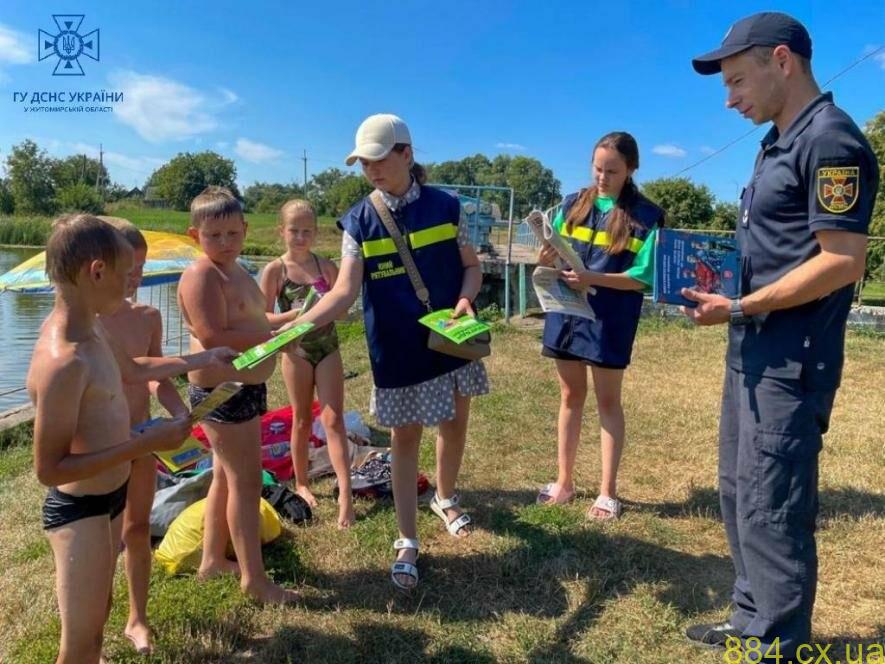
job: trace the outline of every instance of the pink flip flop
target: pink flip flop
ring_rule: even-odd
[[[549,505],[562,505],[570,503],[574,499],[575,493],[574,491],[568,492],[566,500],[557,499],[554,495],[557,485],[556,483],[547,483],[539,492],[536,501],[538,504]],[[563,489],[559,491],[560,496],[565,493]]]

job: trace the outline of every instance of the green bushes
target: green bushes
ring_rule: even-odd
[[[58,190],[56,199],[59,210],[63,212],[85,212],[93,214],[102,214],[104,206],[103,202],[99,194],[94,187],[88,185],[83,183],[76,183],[64,187]]]
[[[16,217],[0,217],[0,244],[26,246],[45,246],[51,227],[51,222],[46,218]]]

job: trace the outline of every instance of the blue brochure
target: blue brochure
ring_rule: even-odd
[[[697,306],[680,295],[681,288],[690,288],[706,293],[715,293],[730,298],[738,297],[740,290],[740,254],[733,237],[687,232],[663,228],[658,231],[655,252],[655,274],[653,294],[654,302]]]

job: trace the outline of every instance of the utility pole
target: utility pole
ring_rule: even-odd
[[[100,144],[99,157],[99,166],[97,170],[95,187],[96,191],[101,193],[103,189],[101,185],[103,166],[103,146],[104,145]]]
[[[307,159],[306,148],[303,151],[303,175],[304,191],[306,196],[307,188]]]

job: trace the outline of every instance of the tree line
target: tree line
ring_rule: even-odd
[[[211,151],[196,153],[180,153],[158,168],[149,176],[141,192],[175,210],[187,210],[191,200],[209,184],[228,187],[241,199],[247,212],[274,213],[288,199],[297,197],[309,199],[319,215],[338,216],[371,191],[371,187],[361,175],[330,168],[314,174],[307,183],[284,183],[256,182],[240,190],[237,184],[237,170],[234,161]],[[7,175],[0,180],[0,214],[47,215],[70,211],[101,212],[105,203],[119,200],[129,193],[125,187],[111,182],[106,168],[96,159],[82,154],[54,159],[30,139],[13,146],[5,162]],[[429,182],[444,184],[481,185],[514,188],[515,217],[523,217],[534,207],[549,208],[562,199],[561,182],[539,160],[525,156],[498,155],[493,158],[477,154],[463,159],[424,164]],[[642,190],[667,210],[672,224],[693,228],[728,228],[737,214],[734,204],[718,202],[705,185],[698,185],[685,178],[664,178],[645,183]],[[482,199],[497,203],[505,213],[509,210],[509,192],[485,191]]]
[[[371,187],[362,176],[335,168],[329,168],[313,175],[306,184],[257,182],[238,190],[236,163],[214,152],[207,151],[198,153],[180,153],[155,170],[146,181],[144,191],[176,210],[186,210],[194,197],[209,184],[229,187],[242,201],[247,212],[275,213],[287,199],[296,197],[309,199],[319,215],[338,216],[371,191]],[[52,158],[33,141],[26,140],[14,146],[6,160],[6,176],[0,179],[0,214],[47,215],[69,211],[102,212],[105,204],[126,197],[128,189],[110,181],[106,168],[97,160],[86,155]],[[429,182],[445,184],[482,185],[514,188],[515,218],[522,218],[534,207],[545,209],[555,205],[562,199],[561,182],[539,160],[526,156],[499,155],[492,158],[477,153],[464,159],[425,164]],[[642,192],[666,210],[668,226],[693,229],[734,230],[739,209],[736,202],[717,200],[708,187],[685,178],[671,178],[646,181],[640,185]],[[885,180],[885,111],[881,111],[867,122],[864,131],[879,160],[881,179]],[[870,234],[885,237],[885,187],[879,186]],[[867,270],[885,272],[885,241],[871,245]],[[509,193],[489,190],[482,199],[497,203],[505,213],[509,208]]]

